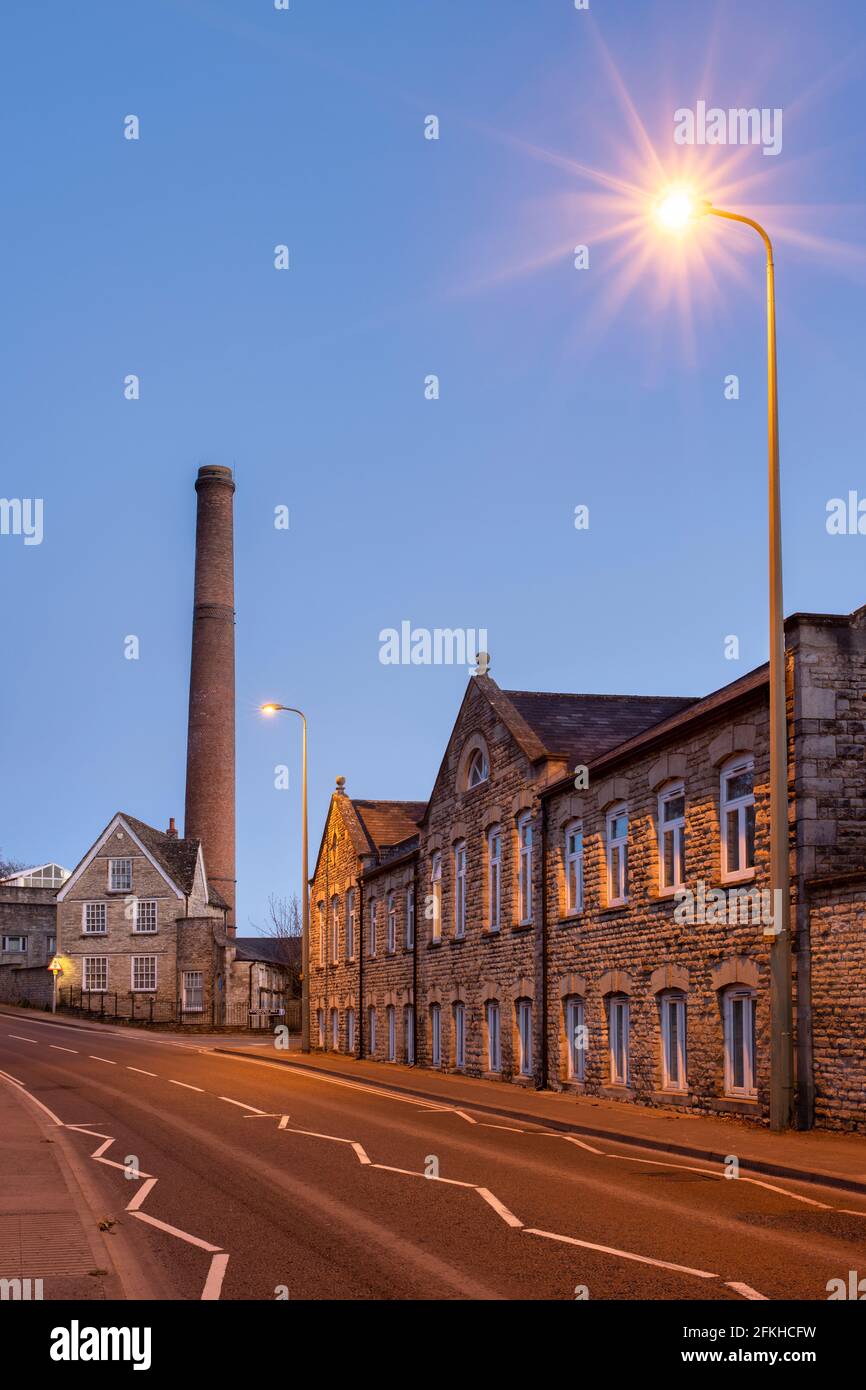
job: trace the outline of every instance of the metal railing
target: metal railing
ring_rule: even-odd
[[[140,1025],[189,1027],[200,1030],[221,1029],[228,1031],[272,1031],[280,1025],[288,1027],[290,1033],[301,1031],[301,1000],[273,997],[265,1007],[251,1009],[248,1004],[213,1000],[197,1008],[189,1008],[182,999],[171,1001],[140,993],[75,989],[71,986],[58,988],[57,1009],[110,1022],[123,1022]]]

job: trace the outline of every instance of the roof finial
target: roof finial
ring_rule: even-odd
[[[345,795],[345,790],[346,780],[345,776],[336,776],[336,794],[341,795]]]
[[[489,674],[490,660],[490,656],[488,652],[482,651],[478,651],[475,656],[476,666],[472,673],[475,676]]]

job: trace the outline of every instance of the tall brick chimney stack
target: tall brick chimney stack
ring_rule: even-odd
[[[233,536],[233,496],[235,489],[232,470],[209,464],[200,468],[196,479],[197,513],[193,628],[192,637],[184,836],[202,840],[207,878],[229,904],[228,925],[232,935],[235,929],[235,682]]]

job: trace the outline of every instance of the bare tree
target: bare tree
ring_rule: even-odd
[[[274,940],[278,943],[277,953],[278,959],[288,969],[293,994],[300,983],[302,920],[298,895],[294,894],[288,899],[272,894],[268,898],[268,920],[260,927],[253,925],[259,934]]]
[[[0,849],[0,879],[18,873],[25,867],[23,863],[12,860],[5,860]]]

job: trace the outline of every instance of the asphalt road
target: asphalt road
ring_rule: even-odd
[[[0,1016],[0,1067],[60,1119],[92,1172],[108,1216],[118,1221],[154,1296],[169,1299],[574,1299],[585,1288],[590,1299],[827,1299],[827,1282],[862,1264],[866,1229],[866,1198],[780,1179],[728,1179],[710,1165],[598,1140],[588,1141],[502,1120],[268,1062],[223,1057],[192,1044],[138,1034],[120,1035]]]

